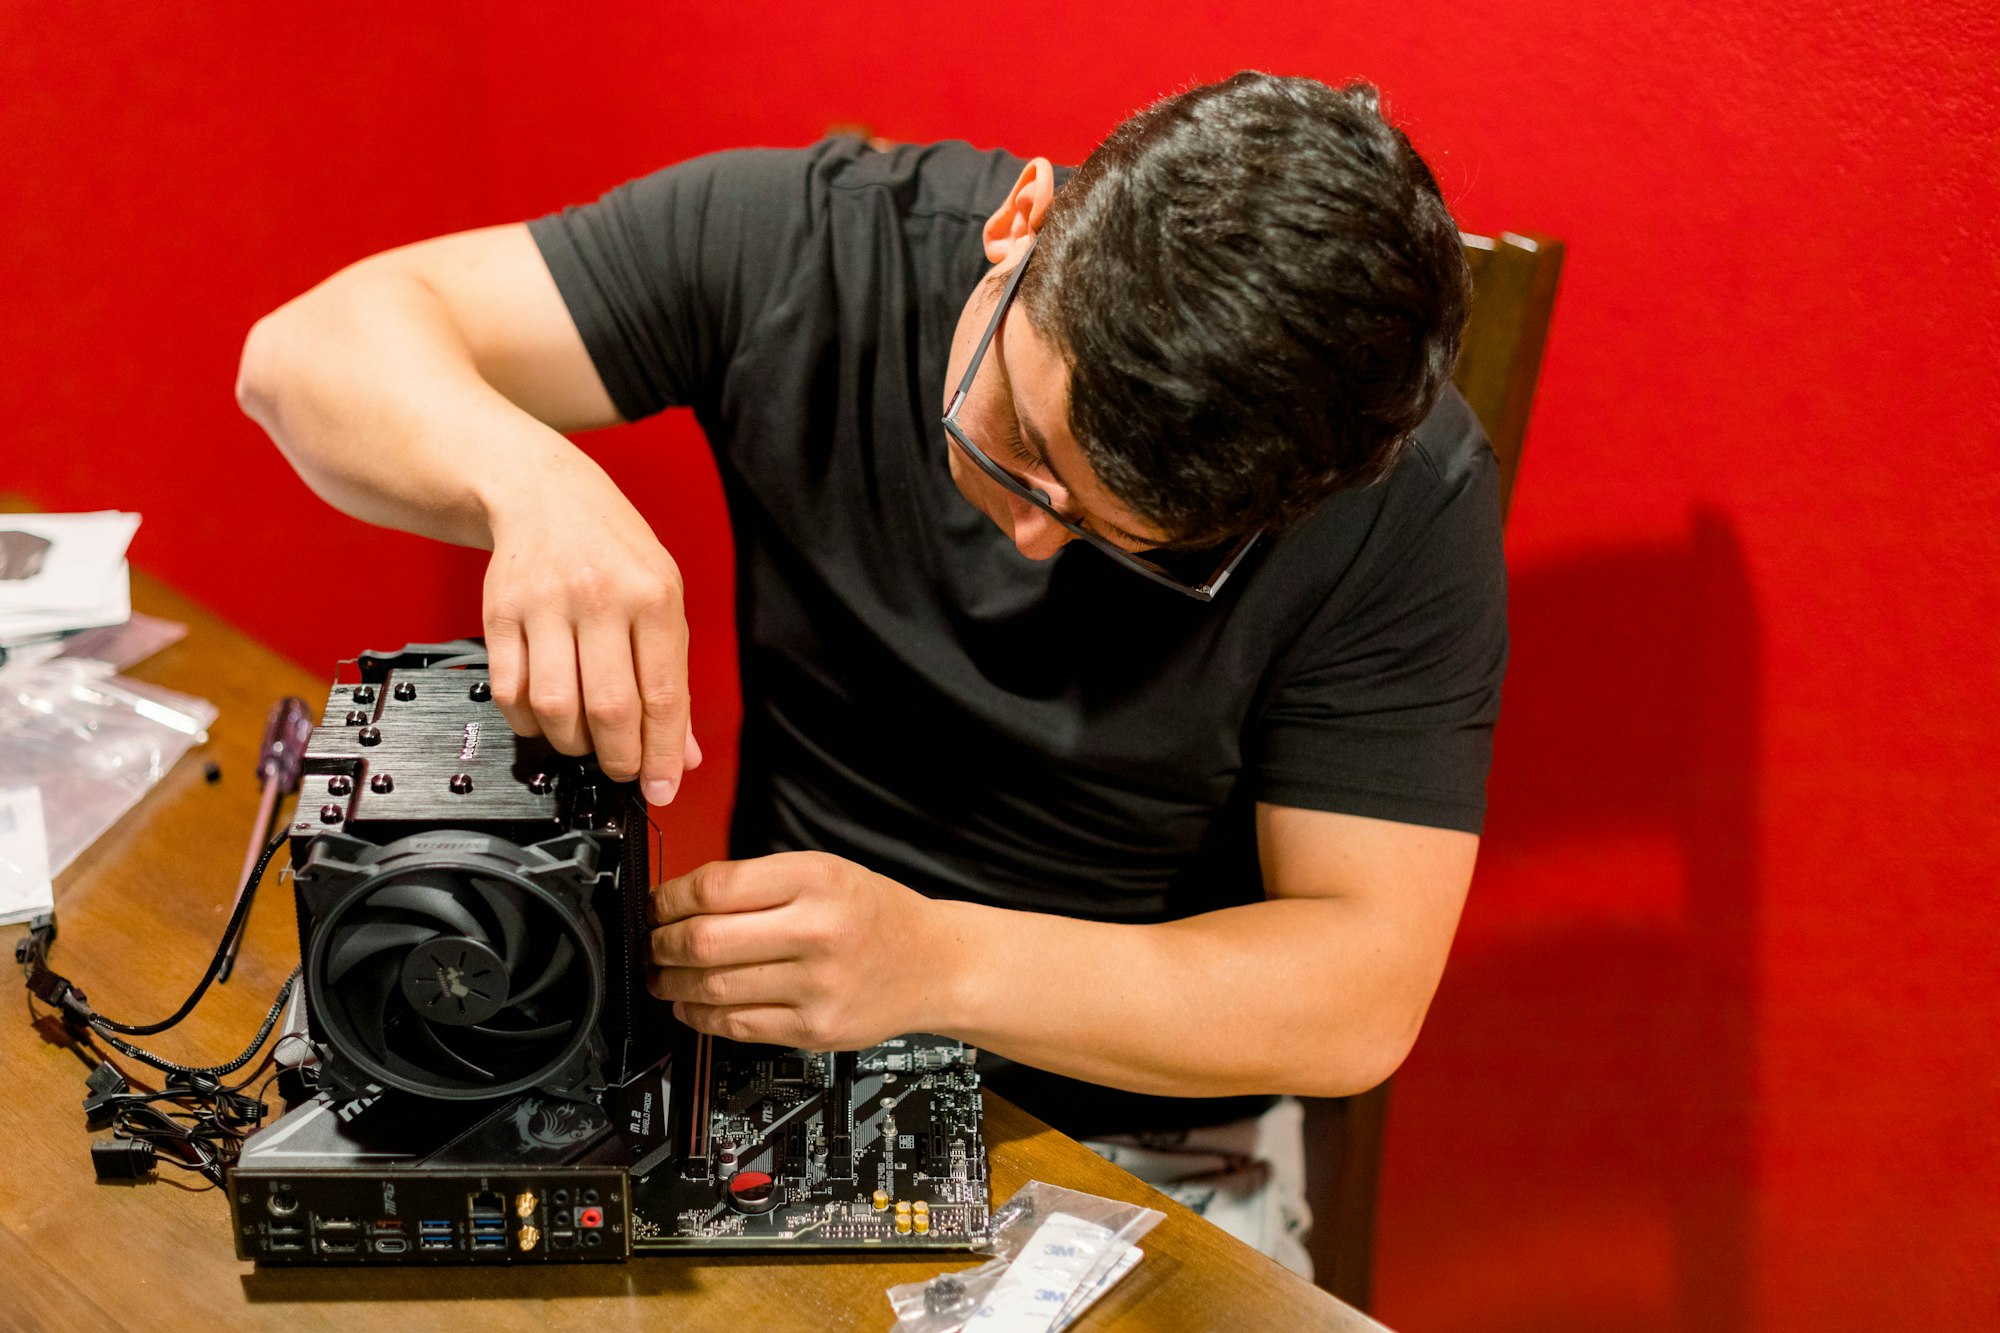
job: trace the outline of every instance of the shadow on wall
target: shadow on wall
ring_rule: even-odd
[[[1393,1326],[1444,1330],[1746,1329],[1751,1315],[1756,985],[1759,649],[1741,546],[1726,516],[1697,510],[1685,541],[1594,550],[1516,570],[1511,594],[1514,645],[1480,869],[1456,950],[1424,1036],[1395,1089],[1385,1165],[1377,1285],[1380,1315]]]

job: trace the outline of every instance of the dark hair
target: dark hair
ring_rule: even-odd
[[[1118,125],[1056,194],[1019,293],[1031,320],[1065,357],[1071,375],[1070,426],[1101,482],[1125,504],[1190,547],[1296,521],[1330,494],[1381,477],[1436,400],[1455,364],[1470,286],[1458,232],[1431,173],[1403,133],[1383,120],[1375,88],[1358,82],[1337,90],[1314,80],[1247,72],[1167,98]]]

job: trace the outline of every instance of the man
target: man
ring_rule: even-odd
[[[260,322],[247,341],[238,395],[319,495],[367,520],[492,550],[484,600],[494,691],[511,722],[669,801],[700,753],[689,724],[680,582],[669,550],[602,472],[562,435],[692,405],[715,450],[736,531],[745,720],[732,856],[657,888],[653,988],[696,1028],[742,1040],[849,1049],[912,1029],[952,1034],[987,1050],[992,1085],[1075,1135],[1125,1134],[1126,1161],[1196,1151],[1255,1239],[1299,1265],[1298,1214],[1243,1186],[1242,1158],[1297,1155],[1296,1107],[1274,1094],[1351,1095],[1387,1078],[1407,1053],[1438,981],[1473,866],[1506,641],[1495,466],[1476,423],[1449,385],[1468,287],[1456,230],[1428,171],[1367,90],[1246,74],[1166,100],[1126,122],[1074,173],[955,143],[877,153],[854,141],[698,158],[554,217],[431,241],[364,260]],[[654,497],[669,547],[673,499]]]

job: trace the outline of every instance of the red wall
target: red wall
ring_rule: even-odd
[[[1511,530],[1516,645],[1482,870],[1430,1029],[1397,1084],[1381,1224],[1380,1313],[1407,1329],[1754,1329],[1991,1326],[2000,1312],[2000,1036],[1995,999],[2000,573],[1994,160],[2000,24],[1991,8],[1929,0],[1812,10],[1765,0],[1725,7],[1213,4],[884,11],[754,2],[728,5],[346,6],[337,20],[283,6],[123,6],[112,21],[18,5],[0,9],[0,481],[55,509],[124,504],[146,512],[137,557],[318,670],[353,648],[474,627],[479,559],[365,529],[319,507],[229,403],[236,345],[254,316],[348,259],[409,237],[542,211],[679,156],[736,143],[802,144],[832,120],[864,119],[895,138],[960,136],[1075,161],[1123,113],[1182,83],[1248,66],[1381,83],[1471,228],[1539,228],[1573,246]],[[727,553],[715,484],[690,424],[669,419],[594,442],[690,573],[698,728],[717,754],[734,725]],[[682,861],[719,848],[727,753],[678,806],[671,830]]]

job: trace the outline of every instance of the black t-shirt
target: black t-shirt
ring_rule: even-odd
[[[952,484],[941,425],[948,344],[964,302],[986,270],[979,230],[1022,170],[1021,159],[952,142],[877,153],[850,139],[804,149],[725,152],[668,168],[530,226],[615,406],[629,421],[677,404],[693,407],[718,461],[735,533],[744,717],[732,855],[819,848],[851,858],[926,894],[1118,922],[1157,922],[1263,898],[1252,816],[1259,801],[1477,832],[1506,648],[1497,470],[1482,431],[1460,396],[1448,391],[1382,482],[1336,496],[1283,536],[1261,540],[1212,604],[1151,584],[1079,542],[1047,562],[1028,561]],[[1264,1101],[1141,1098],[1003,1065],[987,1073],[994,1086],[1073,1134],[1234,1119]],[[1022,976],[1022,986],[1062,986],[1062,976]]]

